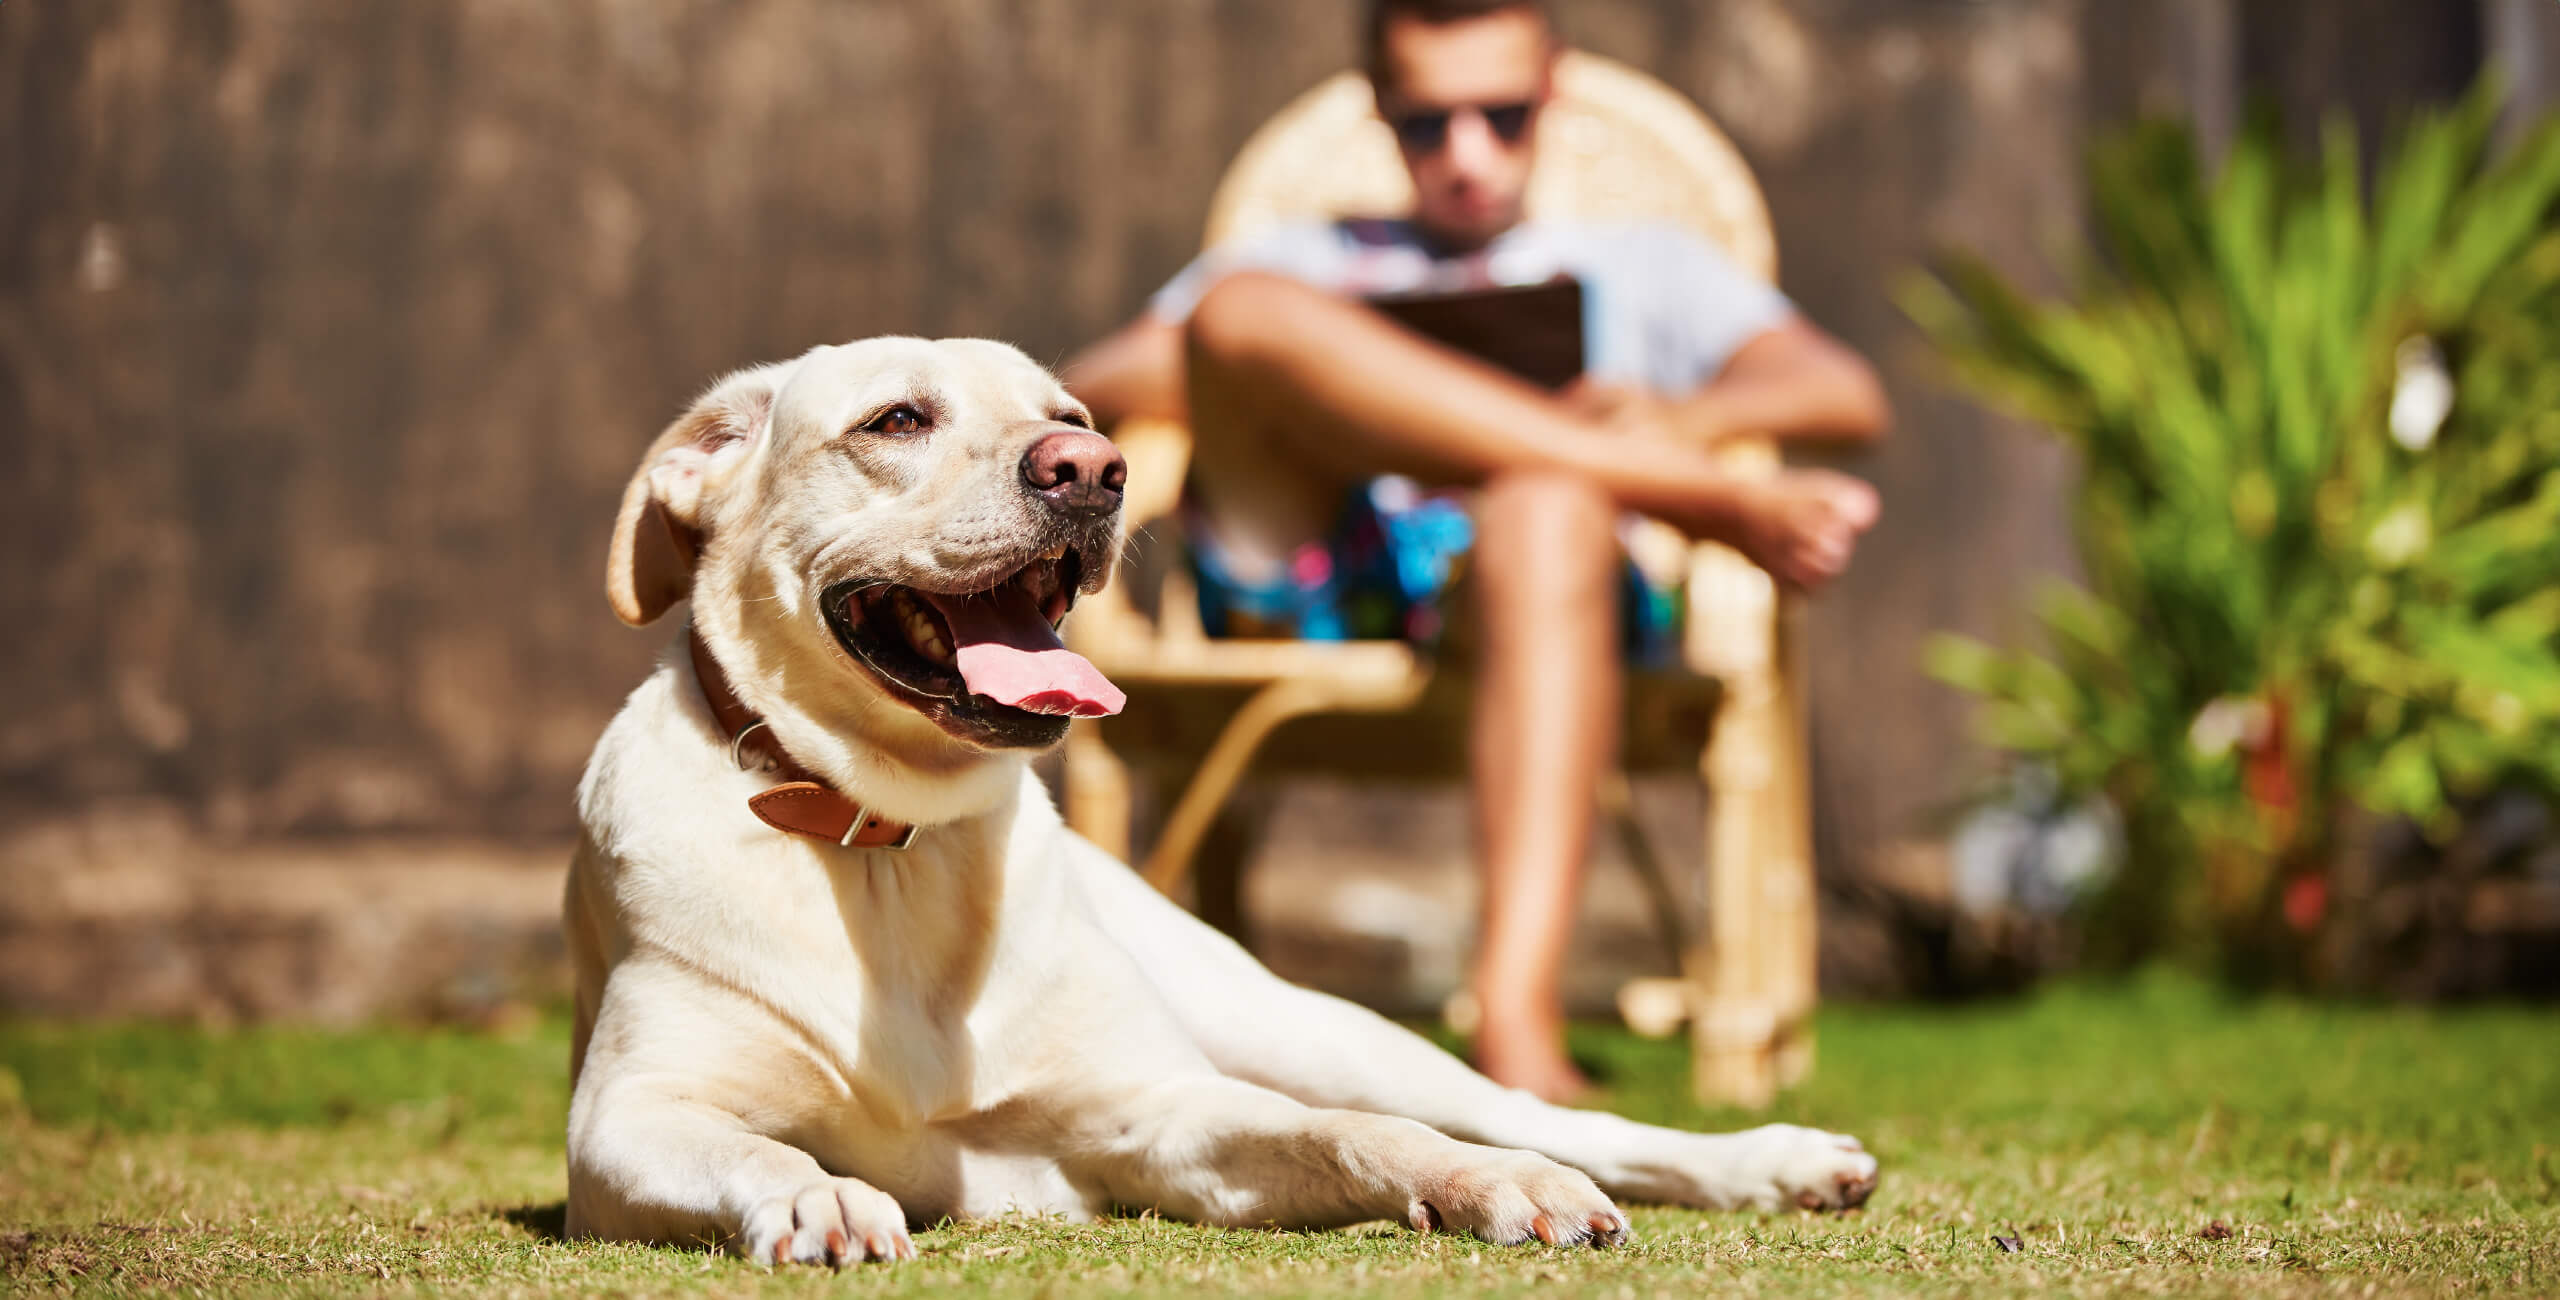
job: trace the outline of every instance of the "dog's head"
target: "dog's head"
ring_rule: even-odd
[[[1089,664],[1060,645],[1054,628],[1079,594],[1101,589],[1116,555],[1124,462],[1052,375],[1011,346],[988,341],[885,338],[826,348],[724,378],[656,440],[627,488],[608,557],[607,594],[625,622],[645,624],[690,595],[694,620],[746,704],[764,716],[797,759],[896,817],[934,820],[984,806],[1008,774],[1003,758],[1058,742],[1072,717],[1116,710],[1119,695]]]

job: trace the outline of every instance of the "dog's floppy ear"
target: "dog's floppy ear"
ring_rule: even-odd
[[[706,489],[765,429],[786,366],[770,365],[735,373],[719,381],[655,440],[625,490],[610,545],[606,576],[606,593],[618,617],[633,626],[648,624],[689,594],[707,528]]]

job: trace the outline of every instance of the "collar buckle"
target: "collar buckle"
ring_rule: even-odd
[[[748,798],[749,809],[760,819],[776,829],[824,841],[835,823],[831,804],[849,811],[849,820],[837,842],[843,848],[873,848],[896,852],[911,849],[922,827],[908,822],[894,839],[878,844],[856,843],[873,819],[867,806],[849,798],[793,761],[766,720],[749,712],[737,698],[697,629],[689,629],[688,642],[695,676],[717,727],[732,732],[727,754],[736,770],[772,773],[785,778],[785,783]],[[761,733],[763,742],[750,765],[750,741]],[[883,819],[882,829],[901,824]],[[813,798],[819,802],[815,810],[808,806]]]
[[[864,829],[871,816],[868,806],[858,803],[853,803],[851,819],[843,836],[839,841],[839,847],[856,847],[855,839]],[[917,825],[910,823],[902,834],[895,840],[883,844],[868,846],[886,851],[904,851],[911,848],[917,837],[919,829]]]

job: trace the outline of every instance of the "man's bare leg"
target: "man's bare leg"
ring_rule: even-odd
[[[1274,559],[1329,530],[1345,483],[1392,472],[1443,485],[1479,486],[1508,471],[1541,471],[1585,478],[1618,506],[1661,518],[1697,536],[1731,543],[1791,586],[1813,586],[1836,574],[1877,509],[1873,491],[1858,480],[1821,471],[1797,471],[1762,480],[1736,478],[1689,443],[1618,433],[1519,379],[1424,340],[1368,309],[1282,277],[1242,272],[1222,280],[1200,301],[1187,328],[1189,408],[1199,437],[1190,471],[1203,507],[1220,525],[1220,541],[1271,550]]]
[[[1492,1079],[1552,1101],[1566,1101],[1588,1085],[1564,1052],[1561,974],[1589,845],[1598,781],[1615,756],[1622,672],[1618,645],[1616,507],[1587,480],[1550,472],[1499,475],[1480,494],[1474,580],[1482,624],[1470,753],[1483,884],[1482,928],[1471,981],[1481,1017],[1473,1051],[1478,1067]]]

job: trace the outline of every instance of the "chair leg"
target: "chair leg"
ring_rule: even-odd
[[[1267,806],[1259,791],[1247,789],[1223,803],[1194,856],[1195,910],[1201,919],[1251,951],[1254,946],[1250,917],[1245,904],[1245,868],[1266,818]]]
[[[1322,685],[1295,678],[1275,682],[1259,690],[1234,714],[1206,754],[1168,816],[1141,870],[1146,879],[1163,893],[1174,894],[1189,873],[1194,856],[1218,812],[1246,772],[1256,751],[1278,726],[1298,716],[1322,710],[1331,703],[1331,694]]]
[[[1071,725],[1064,750],[1064,814],[1070,828],[1114,857],[1127,862],[1132,846],[1132,783],[1126,765],[1108,745],[1096,720],[1080,719]]]
[[[1770,960],[1779,946],[1767,910],[1765,876],[1772,756],[1766,746],[1766,724],[1773,693],[1767,677],[1757,674],[1729,681],[1702,764],[1708,788],[1708,936],[1696,963],[1701,1000],[1694,1023],[1694,1079],[1701,1101],[1758,1107],[1771,1103],[1778,1087],[1776,1047],[1781,1017],[1770,987]]]
[[[1780,611],[1776,687],[1769,738],[1774,793],[1765,829],[1771,876],[1766,886],[1781,946],[1775,964],[1781,1032],[1776,1065],[1778,1087],[1789,1087],[1808,1077],[1814,1061],[1813,1013],[1818,1000],[1819,908],[1814,859],[1807,705],[1800,605],[1785,605]]]
[[[1693,1023],[1694,1086],[1702,1102],[1760,1107],[1772,1101],[1777,1087],[1772,1052],[1776,1018],[1759,986],[1762,935],[1758,929],[1757,872],[1753,861],[1757,792],[1741,789],[1729,772],[1710,775],[1708,817],[1708,935],[1690,964],[1697,981],[1699,1004]],[[1715,762],[1726,741],[1710,744],[1708,767],[1735,767]],[[1716,731],[1729,731],[1722,718]]]
[[[1815,1000],[1816,924],[1805,747],[1790,639],[1782,636],[1773,671],[1744,674],[1729,682],[1702,767],[1709,786],[1709,938],[1695,965],[1702,999],[1696,1022],[1695,1082],[1702,1100],[1760,1106],[1809,1071],[1812,1060],[1810,1016]]]

